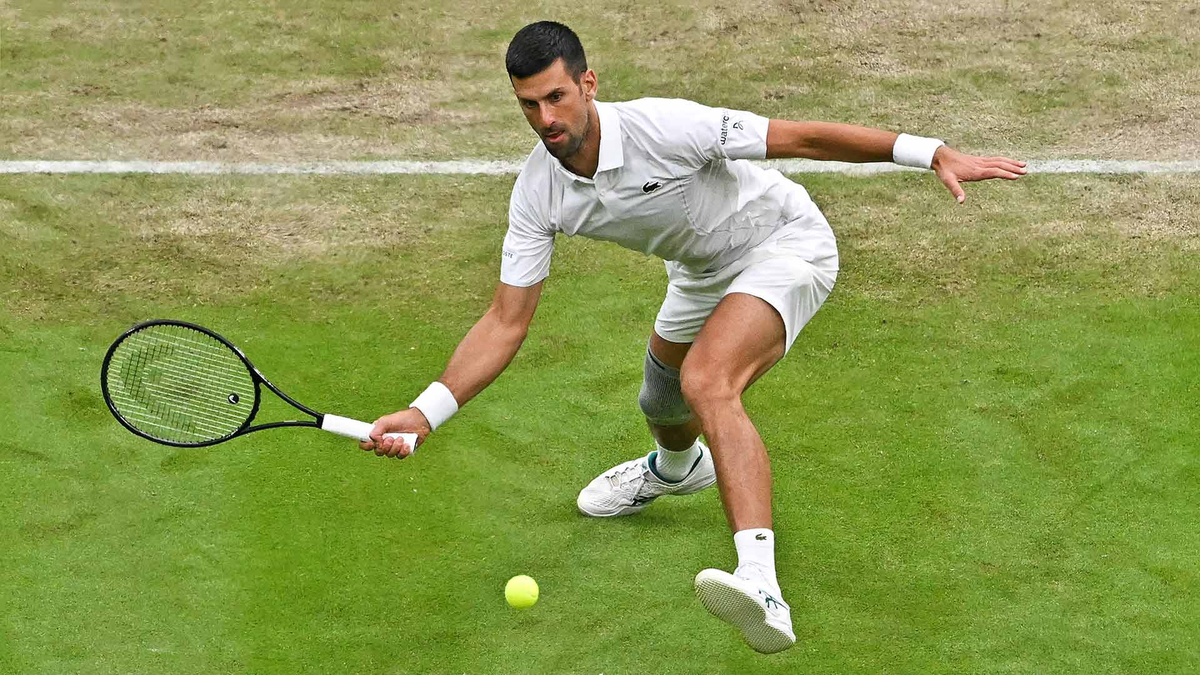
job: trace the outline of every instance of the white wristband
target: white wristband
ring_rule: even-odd
[[[893,145],[893,162],[899,165],[927,169],[931,168],[933,156],[937,149],[946,144],[939,139],[920,137],[901,133]]]
[[[450,390],[441,382],[435,381],[428,386],[426,390],[411,403],[410,407],[419,409],[429,422],[432,431],[456,413],[458,409],[458,404]]]

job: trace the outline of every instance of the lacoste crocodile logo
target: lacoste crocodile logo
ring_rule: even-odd
[[[659,189],[663,185],[657,181],[647,181],[642,187],[643,192],[647,194]]]

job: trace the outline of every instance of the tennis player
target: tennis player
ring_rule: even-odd
[[[960,182],[1022,176],[1025,164],[1008,158],[971,156],[951,149],[939,140],[835,123],[785,121],[684,100],[647,98],[621,103],[598,102],[597,74],[588,68],[580,39],[562,23],[538,22],[519,30],[508,47],[506,66],[517,102],[540,141],[528,157],[512,190],[498,286],[491,307],[459,343],[443,374],[406,409],[377,419],[365,450],[392,457],[406,457],[413,448],[381,436],[388,432],[416,432],[420,442],[504,371],[523,342],[549,272],[556,233],[609,241],[665,260],[669,286],[649,337],[639,402],[656,444],[648,454],[606,470],[578,493],[577,508],[587,516],[612,517],[636,514],[660,496],[691,494],[717,484],[740,561],[733,573],[706,568],[695,579],[696,594],[708,611],[739,628],[750,647],[770,654],[795,644],[790,613],[776,579],[770,469],[766,449],[741,402],[742,393],[785,355],[833,288],[839,267],[834,233],[803,187],[746,159],[797,158],[851,162],[887,161],[933,170],[960,204],[965,198]]]

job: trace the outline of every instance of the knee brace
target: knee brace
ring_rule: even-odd
[[[651,423],[662,426],[672,426],[684,424],[693,418],[693,414],[682,396],[680,378],[680,371],[664,364],[647,349],[644,370],[644,379],[639,395],[639,407]]]

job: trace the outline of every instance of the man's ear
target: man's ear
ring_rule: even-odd
[[[596,72],[590,69],[581,74],[580,84],[585,96],[586,101],[591,102],[595,97],[598,87]]]

